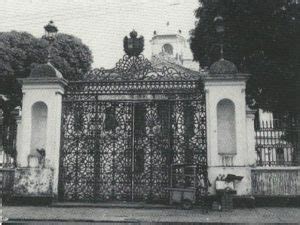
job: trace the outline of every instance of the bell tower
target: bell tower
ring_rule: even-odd
[[[152,39],[150,40],[152,51],[152,58],[159,58],[163,61],[167,61],[184,67],[195,71],[199,71],[199,64],[193,60],[193,56],[190,47],[189,40],[184,37],[182,30],[171,27],[168,21],[166,28],[162,31],[159,32],[154,30]]]
[[[186,52],[185,48],[189,48],[187,41],[183,36],[181,30],[179,30],[173,29],[170,27],[170,23],[168,21],[166,29],[162,32],[158,32],[154,30],[152,39],[150,41],[152,48],[152,56],[162,55],[168,58],[170,58],[176,61],[177,63],[182,64],[183,62],[183,57],[185,50]]]

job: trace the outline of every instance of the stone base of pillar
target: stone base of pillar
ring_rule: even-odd
[[[243,196],[252,195],[251,180],[251,167],[247,166],[230,166],[226,167],[218,166],[212,166],[208,167],[208,175],[209,181],[211,185],[208,190],[210,195],[215,195],[216,193],[216,180],[219,175],[223,175],[227,176],[228,174],[232,174],[237,176],[241,176],[244,178],[240,181],[235,181],[234,184],[234,188],[236,191],[238,196]]]
[[[13,191],[13,196],[22,197],[48,197],[52,198],[53,196],[53,169],[51,168],[16,168],[15,171]]]

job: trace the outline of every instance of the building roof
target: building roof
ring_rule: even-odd
[[[174,25],[173,23],[167,22],[165,27],[162,29],[154,30],[153,33],[152,39],[151,38],[150,43],[152,40],[162,38],[169,37],[169,38],[172,37],[178,38],[185,39],[187,38],[183,31],[179,28]]]
[[[49,62],[45,64],[39,64],[35,65],[33,69],[32,69],[29,77],[32,78],[63,78],[62,74],[50,63]]]
[[[176,62],[176,60],[171,57],[165,57],[161,54],[162,55],[156,55],[152,56],[151,61],[153,67],[156,68],[161,68],[166,67],[173,68],[183,73],[190,74],[194,76],[201,76],[200,72],[198,70],[194,70],[190,68],[183,66]]]
[[[230,75],[237,74],[238,72],[238,70],[234,63],[233,63],[229,61],[224,59],[221,59],[211,65],[210,68],[209,73],[212,75],[226,75],[226,74]]]
[[[157,30],[153,31],[157,34],[155,35],[175,35],[181,33],[181,32],[176,26],[175,27],[173,23],[171,23],[168,21],[167,23],[166,21],[166,26],[162,29]]]

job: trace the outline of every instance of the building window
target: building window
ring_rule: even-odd
[[[284,149],[280,147],[276,149],[276,157],[277,165],[284,165],[285,163],[284,153]]]
[[[165,44],[163,47],[163,53],[166,53],[170,55],[173,55],[173,46],[170,44]]]

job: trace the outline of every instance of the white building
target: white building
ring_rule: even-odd
[[[152,39],[150,41],[152,52],[152,57],[158,57],[170,63],[174,63],[190,70],[199,71],[199,63],[193,61],[193,56],[190,47],[190,43],[188,39],[184,37],[183,33],[180,29],[176,31],[172,26],[168,25],[164,31],[154,31]]]

